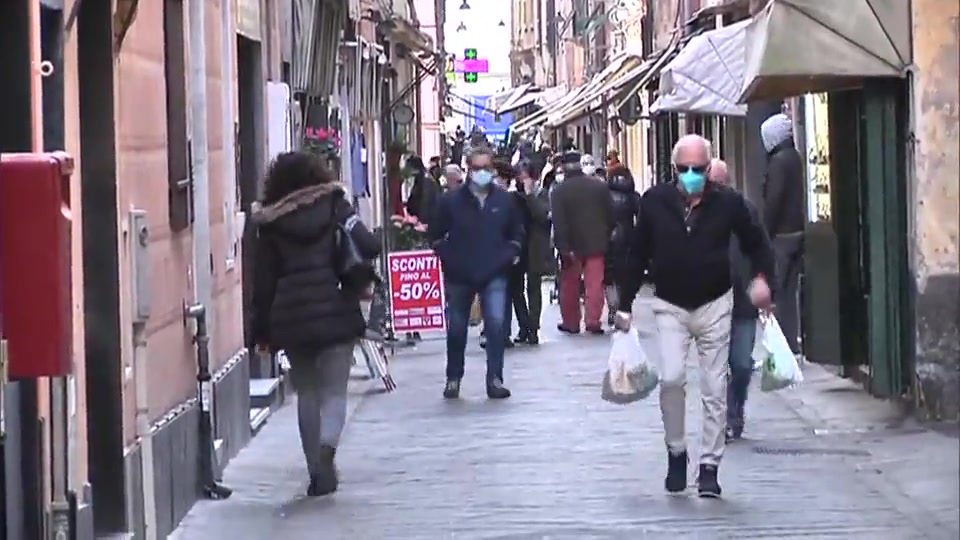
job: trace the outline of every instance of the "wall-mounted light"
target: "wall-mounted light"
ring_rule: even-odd
[[[462,32],[466,30],[466,27],[464,22],[461,22],[457,28],[456,31],[458,32]]]
[[[504,20],[502,19],[501,19],[498,24],[499,27],[505,27],[506,25]]]
[[[470,9],[470,5],[468,4],[467,0],[463,0],[463,1],[460,7],[458,8],[461,10],[468,10]]]

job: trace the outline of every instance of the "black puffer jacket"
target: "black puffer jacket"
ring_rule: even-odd
[[[610,192],[615,223],[605,260],[606,264],[605,276],[609,276],[608,283],[612,282],[613,276],[618,275],[621,266],[625,263],[630,244],[629,237],[637,220],[640,204],[640,194],[635,191],[635,184],[631,172],[625,166],[617,166],[607,172],[607,182]]]
[[[364,256],[374,257],[379,249],[377,240],[362,224],[351,218],[354,213],[339,184],[333,183],[308,187],[295,191],[273,204],[253,207],[252,220],[257,226],[257,244],[255,254],[252,328],[256,345],[270,345],[272,350],[317,350],[358,338],[364,333],[365,325],[357,293],[341,287],[335,267],[335,221],[354,224],[350,232]]]

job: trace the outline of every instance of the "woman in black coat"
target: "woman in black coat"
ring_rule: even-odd
[[[640,194],[636,192],[634,180],[628,167],[618,164],[607,170],[607,182],[610,192],[612,201],[615,225],[605,258],[604,284],[606,289],[608,308],[608,323],[612,325],[616,311],[610,306],[616,306],[619,298],[615,284],[615,279],[623,269],[627,259],[629,247],[629,234],[633,229],[639,214],[640,202]]]
[[[371,259],[379,254],[380,242],[360,221],[332,172],[314,155],[305,151],[280,154],[268,169],[263,200],[253,205],[251,220],[257,227],[254,272],[252,336],[258,349],[274,352],[284,350],[290,362],[292,381],[297,391],[300,435],[310,479],[307,495],[324,495],[336,491],[338,482],[334,459],[346,416],[347,386],[356,340],[364,334],[366,324],[360,306],[363,285],[342,284],[337,268],[337,234],[348,234],[362,255]]]

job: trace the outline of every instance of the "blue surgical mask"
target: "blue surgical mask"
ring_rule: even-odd
[[[471,175],[471,181],[478,186],[482,187],[486,187],[490,185],[493,181],[494,177],[493,173],[487,170],[476,170]]]
[[[689,170],[679,174],[679,180],[684,189],[687,193],[692,195],[700,193],[703,189],[705,185],[706,177],[704,173]]]

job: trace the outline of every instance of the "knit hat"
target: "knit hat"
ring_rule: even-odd
[[[793,137],[793,129],[792,122],[788,116],[782,113],[778,113],[770,117],[761,124],[760,129],[762,142],[766,151],[769,152],[777,146]]]

